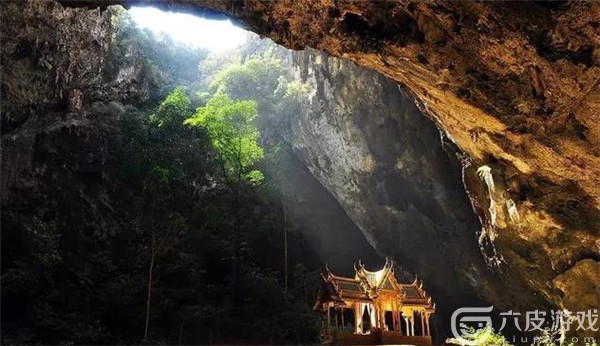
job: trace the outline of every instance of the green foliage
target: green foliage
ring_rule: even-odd
[[[180,126],[182,122],[192,114],[191,102],[185,91],[184,86],[179,86],[172,91],[159,106],[155,112],[150,117],[150,121],[157,124],[160,127],[165,126],[172,127],[176,127]]]
[[[166,169],[155,165],[148,173],[143,183],[144,205],[150,208],[155,209],[164,207],[164,204],[172,198],[168,178],[169,171]]]
[[[467,342],[457,339],[451,338],[446,340],[446,343],[458,345],[470,345],[474,342],[476,345],[487,346],[512,346],[501,334],[497,333],[493,330],[484,329],[477,331],[469,326],[465,328],[467,332],[465,333],[469,336],[462,336]],[[492,328],[488,326],[487,328]]]
[[[300,81],[290,81],[286,86],[284,97],[291,99],[297,99],[303,97],[304,97],[309,93],[311,89],[310,88],[307,84]]]
[[[559,345],[558,339],[559,335],[558,331],[553,331],[549,329],[543,329],[540,333],[540,334],[535,337],[532,346],[555,346]]]
[[[233,100],[255,100],[257,104],[257,111],[258,115],[256,123],[261,132],[268,136],[273,134],[275,130],[286,131],[291,118],[301,111],[302,103],[306,101],[310,92],[309,86],[286,75],[282,61],[271,53],[267,47],[266,52],[252,56],[242,63],[231,63],[218,72],[212,80],[209,87],[213,90],[226,93]]]
[[[561,335],[560,330],[553,330],[549,328],[544,328],[539,334],[534,337],[533,342],[530,346],[562,346],[560,345],[569,346],[575,346],[575,343],[566,336],[561,344]],[[598,344],[596,338],[592,338],[592,342],[586,342],[584,346],[597,346]]]
[[[254,124],[256,114],[256,101],[232,101],[226,94],[219,92],[210,99],[204,107],[200,107],[194,117],[187,119],[184,123],[195,126],[200,126],[206,129],[212,141],[213,146],[219,155],[229,176],[240,182],[242,178],[254,183],[259,183],[262,179],[262,174],[255,170],[248,171],[250,167],[263,157],[263,151],[258,142],[260,134]]]
[[[258,170],[252,170],[245,175],[245,179],[252,185],[258,185],[262,183],[264,179],[264,176],[262,172]]]
[[[232,99],[245,99],[250,98],[255,100],[259,100],[266,105],[274,103],[275,96],[273,92],[279,86],[283,72],[283,68],[280,60],[276,58],[268,56],[254,56],[249,59],[243,64],[239,63],[229,65],[216,75],[212,82],[211,87],[218,90],[227,93]]]

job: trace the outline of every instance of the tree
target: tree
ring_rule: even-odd
[[[211,84],[211,88],[227,93],[233,100],[252,99],[258,101],[258,113],[264,115],[272,112],[272,106],[277,102],[277,98],[274,92],[282,82],[283,68],[280,60],[271,56],[266,55],[264,56],[254,56],[243,63],[230,64],[221,71],[217,73]]]
[[[256,102],[247,100],[233,101],[224,93],[218,91],[207,103],[204,107],[200,107],[195,116],[185,121],[185,123],[194,126],[200,126],[206,129],[212,142],[213,147],[218,153],[224,178],[231,190],[234,197],[233,209],[234,217],[233,233],[234,255],[234,266],[233,270],[234,282],[234,299],[237,299],[241,261],[240,245],[241,193],[244,184],[258,185],[264,178],[261,172],[251,168],[255,163],[263,157],[263,150],[258,143],[260,134],[254,123],[257,113],[257,107]]]
[[[150,120],[155,123],[160,127],[170,128],[173,127],[177,128],[181,127],[181,123],[192,114],[191,103],[187,95],[183,86],[179,86],[172,91],[159,106],[155,112],[150,116]]]
[[[167,159],[153,155],[150,159],[156,163],[150,170],[143,182],[143,194],[142,223],[144,230],[150,236],[149,247],[150,257],[148,269],[148,274],[144,339],[148,338],[152,296],[153,278],[157,257],[168,248],[176,237],[176,233],[185,230],[187,227],[185,218],[179,213],[172,210],[174,192],[170,184],[172,172],[167,168],[160,166],[160,164],[168,164]],[[173,138],[181,135],[182,121],[191,114],[191,105],[183,87],[176,87],[164,100],[150,117],[150,122],[157,127],[162,138],[169,141]],[[167,147],[163,146],[162,150],[167,151]]]
[[[232,101],[226,94],[219,92],[210,99],[204,107],[200,107],[194,117],[187,119],[185,123],[194,126],[201,126],[207,130],[212,142],[213,146],[219,155],[221,161],[224,178],[231,184],[239,184],[245,181],[255,184],[262,180],[262,175],[259,171],[250,169],[255,163],[263,157],[263,150],[258,143],[260,134],[254,123],[257,113],[256,102],[247,100],[237,101]]]
[[[257,125],[261,132],[268,136],[273,134],[273,128],[284,129],[287,125],[290,117],[300,112],[300,101],[305,99],[311,90],[307,84],[295,80],[290,74],[285,72],[282,60],[274,56],[271,52],[267,51],[260,55],[256,55],[251,57],[243,63],[233,63],[227,66],[217,73],[210,84],[211,89],[226,93],[229,97],[235,100],[253,99],[257,101]]]
[[[169,184],[168,170],[160,167],[154,167],[145,180],[143,188],[144,205],[143,222],[145,230],[150,236],[149,248],[150,256],[148,271],[148,275],[144,340],[148,339],[149,328],[149,324],[151,313],[151,302],[153,282],[153,276],[157,257],[160,253],[164,252],[173,240],[174,236],[187,228],[185,218],[177,212],[169,211],[169,204],[173,198]]]
[[[231,63],[216,74],[210,85],[212,89],[225,93],[234,100],[249,99],[256,100],[258,114],[256,122],[257,126],[267,139],[263,144],[268,153],[267,164],[279,164],[271,158],[278,156],[276,152],[282,140],[277,140],[280,134],[288,131],[290,119],[295,115],[301,113],[301,102],[307,99],[310,89],[307,84],[295,80],[288,74],[287,79],[281,58],[276,57],[271,46],[261,48],[265,51],[250,57],[242,63]],[[284,288],[288,289],[288,259],[287,214],[285,205],[281,199],[283,217],[284,263]]]

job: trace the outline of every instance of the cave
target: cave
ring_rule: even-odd
[[[1,108],[2,158],[2,344],[215,344],[316,343],[323,328],[322,315],[311,310],[327,267],[347,277],[360,259],[370,271],[392,258],[399,281],[420,279],[437,304],[431,322],[433,344],[456,341],[452,323],[459,308],[489,308],[493,329],[504,336],[506,344],[531,344],[540,334],[559,343],[568,338],[575,344],[599,340],[598,320],[583,328],[550,331],[555,313],[597,317],[600,303],[600,4],[592,1],[570,2],[271,1],[164,0],[152,2],[153,9],[210,21],[229,21],[238,30],[247,30],[243,43],[222,53],[183,44],[135,24],[130,15],[144,0],[38,1],[0,3],[2,42]],[[233,156],[218,121],[234,110],[242,122],[244,149]],[[529,322],[527,312],[545,312],[547,330],[523,330],[505,318],[507,312],[520,311],[522,323]],[[222,36],[225,29],[191,29],[193,36],[212,37],[218,46],[234,39]]]

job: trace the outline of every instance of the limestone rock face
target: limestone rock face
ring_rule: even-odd
[[[23,4],[3,3],[1,12],[3,40],[2,58],[3,64],[2,89],[2,98],[11,102],[3,102],[3,133],[19,125],[33,115],[53,109],[60,109],[74,102],[73,106],[82,101],[75,96],[85,94],[88,98],[96,94],[102,81],[102,68],[110,45],[110,16],[98,10],[65,9],[57,3],[40,1]]]
[[[5,3],[1,7],[2,45],[2,150],[2,202],[13,198],[20,199],[19,194],[35,194],[42,181],[45,163],[35,168],[34,158],[44,151],[44,147],[62,134],[75,137],[82,135],[77,129],[88,129],[89,122],[80,112],[82,99],[97,94],[102,81],[102,68],[110,45],[110,16],[98,10],[66,9],[57,3],[40,1],[25,4]],[[97,163],[106,159],[98,151],[90,161]]]
[[[503,309],[549,308],[551,304],[537,297],[517,268],[509,266],[483,230],[464,187],[462,178],[465,171],[460,164],[471,165],[470,160],[457,149],[416,106],[413,99],[388,78],[345,61],[312,50],[296,53],[296,60],[314,91],[303,111],[291,119],[289,126],[282,134],[295,150],[296,154],[311,172],[336,199],[356,225],[362,230],[369,242],[380,254],[393,257],[409,276],[402,279],[412,281],[414,273],[424,280],[426,288],[438,302],[438,329],[448,329],[451,313],[459,307],[487,303]],[[510,281],[511,290],[507,290],[505,280]],[[485,185],[478,177],[475,183]]]
[[[103,165],[107,159],[103,148],[105,143],[96,122],[86,119],[86,109],[91,110],[94,102],[106,102],[116,115],[124,111],[118,102],[134,105],[140,105],[154,97],[162,76],[152,75],[145,70],[144,61],[134,47],[128,46],[126,52],[118,51],[114,44],[111,27],[111,15],[108,11],[64,7],[56,2],[38,1],[25,2],[5,2],[0,6],[2,41],[2,156],[2,202],[22,194],[37,193],[37,188],[44,184],[48,163],[38,159],[67,147],[77,149],[76,157],[88,155],[89,167]],[[78,146],[76,141],[93,142],[88,148],[89,143]],[[56,144],[64,140],[67,144]]]

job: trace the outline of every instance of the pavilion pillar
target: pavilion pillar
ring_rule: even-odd
[[[424,312],[420,312],[419,314],[421,322],[421,326],[422,336],[426,336],[427,334],[425,329]]]
[[[377,315],[377,310],[374,304],[370,304],[371,309],[370,310],[370,314],[371,328],[376,327],[377,327],[377,318],[376,313]]]
[[[407,335],[410,336],[411,334],[411,330],[409,322],[408,316],[403,316],[404,320],[405,320]]]
[[[381,303],[380,302],[377,306],[377,323],[378,323],[377,327],[382,330],[384,329],[384,327],[385,321],[383,320],[384,312],[382,309]]]
[[[362,332],[362,312],[361,314],[362,309],[362,305],[360,302],[356,302],[354,306],[355,318],[355,333],[357,334],[361,334]]]
[[[393,312],[394,328],[395,331],[400,331],[401,333],[400,320],[400,313],[399,308],[397,302],[394,302],[393,306],[394,310]]]
[[[400,324],[400,322],[399,311],[395,310],[393,313],[393,320],[394,326],[393,324],[394,331],[401,331]]]
[[[426,313],[425,316],[425,322],[427,331],[427,335],[430,336],[431,336],[430,323],[430,316],[432,316],[428,313]]]
[[[415,336],[414,325],[414,311],[410,319],[411,325],[411,336]]]

